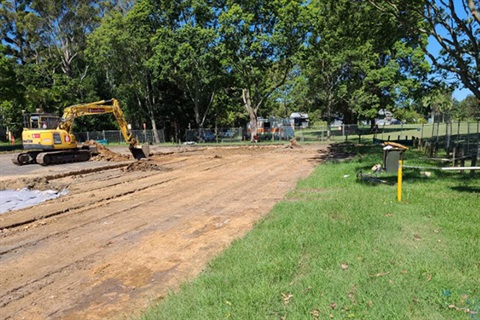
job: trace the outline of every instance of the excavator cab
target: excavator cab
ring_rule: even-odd
[[[24,128],[33,129],[56,129],[58,125],[59,121],[59,117],[55,115],[51,114],[43,113],[34,113],[30,114],[26,113],[28,114],[24,114]]]
[[[56,129],[58,125],[58,121],[59,117],[58,116],[46,113],[33,113],[29,114],[24,114],[25,119],[25,123],[24,128],[35,129]]]

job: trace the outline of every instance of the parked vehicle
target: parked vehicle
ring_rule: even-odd
[[[404,124],[400,121],[396,119],[388,119],[390,120],[384,119],[380,119],[376,121],[376,125],[378,126],[391,125],[401,125]]]
[[[214,142],[216,139],[216,135],[211,131],[205,131],[204,136],[205,143],[206,142]]]

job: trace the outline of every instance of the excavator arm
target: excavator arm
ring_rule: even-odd
[[[135,159],[147,158],[149,154],[149,148],[147,144],[140,146],[129,129],[128,124],[120,107],[118,100],[112,98],[112,99],[83,104],[74,105],[66,108],[59,124],[58,128],[66,131],[71,135],[73,128],[74,120],[79,117],[84,116],[104,114],[110,113],[114,115],[117,121],[119,127],[125,140],[129,145],[130,150]]]

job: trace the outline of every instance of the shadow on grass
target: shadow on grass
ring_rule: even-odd
[[[386,185],[393,186],[396,184],[397,178],[395,177],[388,176],[384,177],[378,174],[372,173],[368,173],[358,172],[356,176],[357,178],[357,182],[370,186]]]
[[[320,150],[313,160],[321,162],[339,163],[348,160],[353,160],[359,163],[355,170],[357,177],[357,181],[365,183],[373,186],[382,184],[393,185],[397,184],[397,173],[388,173],[384,171],[377,173],[372,170],[373,166],[383,163],[383,148],[372,143],[362,144],[348,143],[335,143],[330,145],[327,150]],[[480,187],[474,186],[467,186],[473,182],[478,181],[478,175],[473,176],[466,172],[465,174],[441,171],[440,168],[445,165],[443,163],[426,158],[423,153],[412,149],[413,150],[405,152],[405,159],[412,162],[418,166],[418,168],[404,168],[403,173],[403,181],[406,183],[434,183],[438,180],[450,180],[453,185],[461,181],[466,186],[462,187],[452,187],[452,190],[463,192],[470,192],[474,193],[479,192]]]
[[[347,160],[351,160],[355,157],[360,155],[371,154],[375,154],[378,150],[378,146],[366,144],[353,144],[348,142],[346,143],[334,143],[330,145],[326,150],[319,150],[318,155],[315,156],[314,159],[320,162],[341,162]]]
[[[454,187],[450,187],[452,190],[460,192],[475,193],[480,194],[480,187],[470,186],[458,186]]]

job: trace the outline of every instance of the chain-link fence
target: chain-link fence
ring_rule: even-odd
[[[267,130],[258,132],[258,142],[288,142],[294,137],[299,143],[320,142],[329,143],[342,142],[365,143],[380,143],[384,141],[395,141],[413,148],[417,148],[423,151],[428,157],[447,161],[464,166],[465,161],[471,161],[471,166],[475,166],[480,156],[480,121],[464,122],[446,122],[423,124],[406,124],[374,126],[373,128],[369,125],[346,125],[342,124],[333,126],[320,125],[316,126],[310,126],[271,128]],[[152,144],[169,142],[176,144],[204,143],[217,144],[248,143],[251,138],[251,133],[248,129],[238,128],[216,128],[190,129],[186,130],[180,135],[176,135],[178,139],[166,136],[165,130],[132,130],[133,136],[142,144],[147,143]],[[125,144],[125,140],[120,130],[107,130],[103,131],[75,132],[79,144],[92,139],[103,144]],[[19,148],[20,144],[16,144],[12,139],[12,145],[7,147]]]
[[[198,129],[187,129],[182,137],[182,142],[197,142],[201,143],[204,142],[227,143],[246,141],[250,141],[251,135],[250,130],[239,127],[240,128],[227,128],[205,129],[206,128]],[[260,129],[258,133],[258,140],[263,141],[277,141],[282,140],[286,141],[294,137],[294,129],[290,126],[285,128],[275,128],[268,131],[263,131]]]
[[[116,143],[125,143],[125,140],[120,130],[106,130],[104,131],[100,131],[78,132],[74,133],[77,139],[80,143],[91,140],[95,140],[105,144]],[[131,130],[132,134],[135,139],[141,143],[146,143],[153,144],[157,143],[155,138],[155,134],[157,135],[158,143],[165,143],[165,137],[164,130]]]
[[[287,126],[279,128],[274,128],[267,131],[258,133],[258,141],[289,141],[293,136],[300,142],[343,142],[347,141],[360,143],[390,141],[397,141],[412,146],[417,146],[422,149],[436,150],[443,149],[447,153],[460,150],[465,155],[480,154],[480,121],[446,122],[441,123],[384,125],[372,127],[368,125],[344,125],[328,126],[324,125],[304,127],[293,127]],[[194,142],[199,143],[233,143],[250,140],[252,134],[246,129],[238,127],[236,128],[216,128],[188,129],[179,137],[179,141],[171,141],[165,134],[164,130],[132,130],[134,137],[141,143],[148,143],[152,144],[169,142],[180,143]],[[108,144],[113,143],[125,143],[120,130],[77,132],[75,134],[79,142],[95,140]]]

